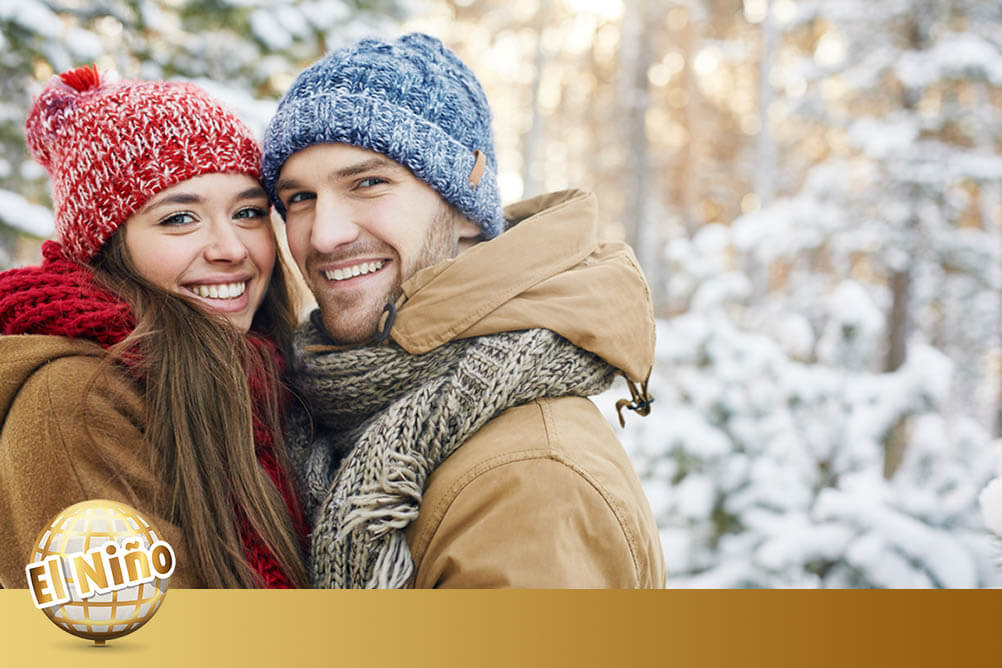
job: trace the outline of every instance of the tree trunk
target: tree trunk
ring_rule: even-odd
[[[649,157],[646,118],[650,100],[648,71],[652,63],[652,29],[655,12],[652,7],[660,3],[648,3],[644,0],[628,0],[624,13],[620,59],[620,74],[622,85],[624,145],[626,149],[624,174],[625,178],[623,220],[627,241],[633,247],[650,286],[655,313],[664,312],[666,297],[660,269],[662,264],[660,230],[657,221],[652,220],[650,201],[651,162]]]
[[[909,197],[912,204],[912,212],[901,233],[899,246],[907,255],[906,261],[891,269],[890,286],[892,293],[892,303],[888,321],[888,347],[884,367],[884,372],[894,372],[904,364],[907,354],[907,342],[909,331],[909,302],[911,286],[911,267],[916,251],[917,241],[915,237],[920,233],[918,217],[915,204],[922,197],[918,187],[913,185]],[[893,476],[903,460],[908,440],[908,419],[904,418],[890,430],[885,439],[884,476],[889,479]],[[909,46],[916,51],[925,49],[928,41],[926,28],[921,22],[924,18],[916,14],[911,17],[907,32]],[[901,108],[914,114],[921,91],[906,87],[902,91]]]
[[[539,107],[539,92],[547,60],[546,51],[544,47],[544,32],[549,19],[550,0],[541,0],[537,13],[536,38],[534,65],[534,77],[531,92],[531,120],[530,127],[525,139],[523,158],[522,179],[523,183],[521,199],[532,197],[543,192],[537,156],[541,153],[540,146],[543,136],[544,121]]]
[[[759,70],[758,95],[758,108],[760,127],[756,143],[756,166],[754,180],[754,188],[762,207],[768,206],[774,198],[775,190],[776,151],[769,124],[769,111],[773,98],[773,89],[769,76],[775,57],[775,48],[777,36],[776,23],[772,13],[772,0],[766,0],[766,14],[762,24],[763,47]]]
[[[685,128],[689,137],[685,144],[682,183],[681,202],[682,214],[687,234],[691,238],[695,235],[701,223],[701,218],[697,213],[698,195],[697,191],[698,155],[695,148],[701,136],[698,106],[698,90],[692,64],[696,54],[695,21],[690,18],[684,29],[681,48],[684,59],[684,67],[682,73],[685,92]]]
[[[1002,220],[996,220],[1002,199],[1002,184],[997,180],[991,180],[982,184],[979,200],[982,228],[986,230],[996,229],[1002,224]],[[993,397],[994,405],[992,409],[992,435],[997,438],[1002,438],[1002,368],[998,368],[998,376],[990,380],[995,384]],[[995,128],[984,122],[979,124],[979,130],[977,139],[978,150],[988,157],[994,153]],[[977,85],[978,98],[977,107],[981,109],[991,109],[991,103],[988,85],[982,82]],[[998,317],[996,324],[995,343],[1002,350],[1002,317]],[[998,297],[998,313],[1002,316],[1002,293]]]
[[[908,322],[908,305],[910,286],[910,270],[906,267],[892,273],[890,281],[892,294],[892,304],[888,325],[888,350],[885,360],[884,371],[889,372],[896,371],[905,361],[906,353]]]
[[[759,199],[759,206],[763,208],[768,206],[775,197],[776,163],[776,147],[770,131],[769,109],[773,100],[773,88],[769,76],[775,57],[777,34],[777,26],[772,10],[772,0],[766,0],[766,13],[762,23],[762,53],[759,68],[758,95],[759,131],[756,139],[755,168],[753,187]],[[769,290],[769,276],[768,267],[756,257],[755,253],[748,253],[743,265],[752,287],[752,300],[757,302],[765,298]]]

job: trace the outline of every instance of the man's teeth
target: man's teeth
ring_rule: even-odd
[[[238,297],[243,294],[246,288],[246,282],[241,282],[237,283],[220,284],[204,285],[195,285],[190,288],[194,293],[204,298],[230,299]]]
[[[384,261],[376,261],[372,262],[367,262],[352,266],[323,272],[327,279],[338,281],[345,280],[377,271],[384,265]]]

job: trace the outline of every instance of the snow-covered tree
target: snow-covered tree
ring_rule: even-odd
[[[992,441],[985,429],[972,419],[948,411],[953,363],[940,351],[916,338],[910,342],[905,363],[893,372],[881,371],[880,359],[885,332],[884,314],[860,283],[847,279],[805,313],[752,302],[750,282],[742,273],[731,270],[741,229],[710,225],[689,242],[677,239],[672,245],[670,270],[675,289],[691,288],[689,312],[659,324],[656,368],[650,386],[656,402],[651,417],[630,420],[624,437],[660,524],[672,586],[843,587],[975,587],[999,584],[992,547],[978,509],[978,494],[1002,464],[1002,440]],[[890,479],[883,475],[884,445],[889,434],[905,420],[910,424],[902,461]],[[612,406],[612,400],[602,397],[599,405]]]
[[[991,402],[1000,398],[988,358],[998,355],[1002,266],[998,188],[1002,173],[997,147],[1002,139],[998,97],[1002,84],[1002,14],[980,2],[828,2],[798,3],[782,38],[785,77],[774,106],[778,197],[768,206],[726,225],[703,226],[694,236],[675,228],[667,251],[670,298],[676,318],[659,323],[657,368],[651,382],[656,408],[648,420],[633,420],[625,435],[660,523],[671,580],[675,586],[976,587],[1000,583],[997,556],[979,511],[978,494],[1002,469],[1002,439],[991,439]],[[820,136],[825,146],[818,152],[799,149]]]
[[[779,167],[786,176],[786,198],[736,221],[736,249],[747,265],[769,268],[768,299],[807,316],[818,330],[816,303],[844,280],[853,279],[864,285],[886,319],[879,367],[891,372],[905,362],[906,344],[915,336],[945,353],[953,361],[955,386],[947,401],[949,410],[967,413],[989,428],[1002,398],[997,370],[990,363],[1002,347],[1002,243],[1002,200],[999,196],[1002,179],[1002,116],[998,95],[1002,94],[1002,15],[992,3],[930,0],[820,1],[800,4],[789,39],[800,44],[802,57],[787,66],[800,85],[790,85],[781,101],[787,146]],[[819,161],[805,164],[795,145],[820,139],[824,146]]]
[[[997,555],[1000,570],[1002,567],[1002,476],[992,480],[978,496],[985,525],[995,538],[995,544],[998,549]]]

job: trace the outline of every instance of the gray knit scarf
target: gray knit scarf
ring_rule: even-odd
[[[616,369],[597,356],[579,348],[549,330],[537,329],[503,333],[451,342],[423,355],[413,356],[393,342],[347,349],[317,349],[328,340],[309,322],[298,334],[293,381],[314,415],[315,432],[304,415],[291,418],[289,449],[313,524],[310,571],[314,586],[329,588],[398,588],[408,586],[415,568],[405,538],[405,528],[417,518],[427,477],[485,423],[506,409],[544,397],[596,395],[610,386]]]

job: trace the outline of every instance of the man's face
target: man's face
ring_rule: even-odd
[[[367,342],[375,335],[383,308],[399,296],[401,284],[418,271],[457,254],[460,240],[478,236],[479,227],[454,212],[438,194],[405,167],[383,155],[347,144],[317,144],[293,154],[282,167],[275,191],[286,208],[286,229],[290,251],[311,292],[316,296],[326,331],[338,342],[348,344]]]

